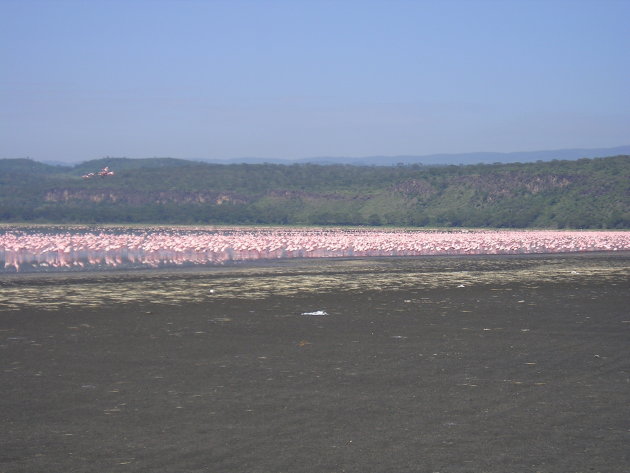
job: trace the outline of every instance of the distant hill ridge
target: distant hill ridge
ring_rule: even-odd
[[[157,159],[170,160],[170,165],[175,165],[179,162],[184,161],[204,162],[216,164],[238,164],[242,163],[257,164],[269,163],[274,164],[293,164],[300,163],[323,164],[341,164],[391,166],[400,164],[445,165],[509,163],[560,160],[572,160],[584,158],[593,158],[623,155],[630,155],[630,145],[608,148],[582,148],[513,152],[489,152],[447,153],[424,155],[364,156],[366,157],[339,157],[331,156],[303,158],[266,158],[262,157],[216,158],[212,159],[199,157],[192,159],[158,158],[132,158],[140,159]],[[51,165],[73,166],[75,164],[59,161],[43,161],[43,163]],[[166,160],[162,165],[168,165]]]
[[[288,164],[299,163],[332,164],[373,165],[384,166],[402,164],[444,165],[509,163],[560,160],[572,160],[584,158],[595,158],[630,154],[630,145],[609,148],[583,148],[514,152],[488,152],[450,153],[423,155],[372,156],[356,158],[352,157],[316,157],[297,159],[258,158],[254,157],[248,158],[238,158],[222,160],[218,159],[197,159],[201,161],[215,163],[263,163]]]
[[[106,158],[84,162],[74,166],[53,166],[26,159],[0,159],[0,222],[213,224],[336,225],[540,228],[630,228],[630,154],[603,158],[543,161],[528,163],[428,166],[417,164],[385,166],[338,164],[215,164],[169,158]],[[113,176],[82,179],[82,175],[107,166],[115,172]]]

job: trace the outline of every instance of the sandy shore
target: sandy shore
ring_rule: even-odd
[[[404,285],[405,271],[393,274],[402,285],[285,295],[273,294],[260,298],[231,297],[166,304],[133,301],[114,306],[36,308],[0,312],[0,419],[0,473],[13,472],[591,472],[630,471],[630,296],[627,272],[606,277],[580,276],[577,269],[572,277],[537,284],[534,279],[429,287]],[[322,309],[324,316],[301,315]]]

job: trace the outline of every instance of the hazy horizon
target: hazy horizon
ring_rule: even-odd
[[[35,160],[74,163],[110,156],[137,158],[168,157],[183,159],[228,160],[246,158],[297,160],[316,157],[428,156],[437,154],[534,152],[540,150],[615,148],[629,143],[630,117],[630,56],[626,52],[630,34],[625,24],[630,15],[630,2],[612,0],[498,1],[487,0],[403,1],[392,0],[288,1],[109,0],[80,1],[0,0],[0,56],[5,72],[0,83],[0,159],[28,157]]]

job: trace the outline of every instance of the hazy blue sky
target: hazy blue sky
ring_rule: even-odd
[[[257,1],[147,0],[0,0],[0,158],[30,157],[37,160],[82,161],[106,156],[199,158],[412,155],[482,151],[526,151],[546,149],[611,147],[630,143],[630,0],[498,0],[494,1],[460,0],[409,1],[395,0],[261,0]]]

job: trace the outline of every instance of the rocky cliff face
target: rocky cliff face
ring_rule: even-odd
[[[567,175],[546,174],[538,175],[533,175],[520,172],[509,172],[507,173],[499,173],[484,175],[470,175],[454,178],[452,184],[468,186],[475,190],[487,193],[488,197],[494,199],[504,197],[513,197],[519,193],[526,192],[534,195],[543,192],[564,188],[577,181],[578,177]]]
[[[409,196],[418,197],[425,199],[430,197],[438,192],[434,186],[425,180],[411,179],[400,182],[392,187],[393,191]]]
[[[335,201],[342,200],[369,200],[369,195],[356,195],[348,196],[336,193],[323,193],[289,190],[272,190],[261,196],[246,196],[232,192],[220,191],[201,191],[193,192],[171,191],[156,191],[150,192],[96,189],[59,189],[48,190],[44,195],[44,201],[54,203],[90,202],[95,203],[116,203],[136,205],[157,204],[209,204],[213,205],[232,204],[249,204],[262,197],[269,197],[282,200],[301,200],[306,201],[329,200]]]
[[[419,198],[423,200],[427,200],[448,189],[458,188],[462,190],[469,189],[491,201],[503,198],[511,198],[524,193],[533,195],[564,188],[578,181],[578,176],[548,174],[534,175],[518,172],[509,172],[507,173],[495,173],[483,175],[477,174],[473,175],[455,176],[450,177],[444,181],[432,183],[427,180],[417,179],[404,180],[392,186],[391,190],[410,198]]]
[[[77,190],[63,189],[56,189],[45,192],[44,198],[45,202],[63,203],[77,202],[110,203],[120,203],[136,205],[175,203],[174,204],[208,204],[220,205],[228,203],[237,204],[243,204],[248,203],[250,199],[230,192],[222,192],[206,191],[194,192],[172,191],[155,191],[151,192],[93,189],[81,189]]]

